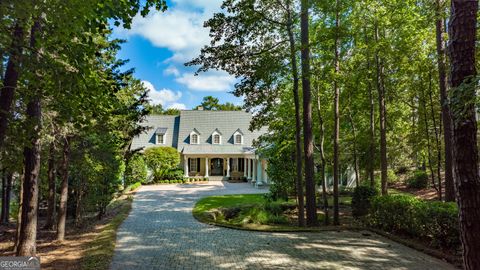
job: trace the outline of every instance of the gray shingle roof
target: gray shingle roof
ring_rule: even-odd
[[[169,128],[164,127],[160,127],[156,129],[155,134],[159,134],[161,135],[166,134],[166,133],[168,129]]]
[[[180,116],[155,115],[151,115],[146,118],[145,122],[139,124],[148,128],[146,131],[135,137],[132,142],[131,149],[132,150],[151,147],[162,146],[155,144],[156,140],[155,136],[158,129],[161,128],[165,128],[165,136],[164,138],[165,142],[164,146],[171,146],[176,148],[178,143],[178,135]]]
[[[251,114],[243,111],[204,111],[193,110],[189,111],[181,111],[180,116],[168,116],[158,115],[148,116],[146,120],[142,125],[152,127],[149,131],[134,138],[131,149],[145,148],[159,146],[155,144],[155,131],[160,128],[165,128],[166,140],[165,146],[171,146],[176,148],[181,152],[188,154],[240,154],[251,153],[252,149],[252,142],[267,131],[266,128],[252,132],[248,130],[252,116]],[[194,145],[190,144],[190,133],[195,130],[199,135],[199,145]],[[215,130],[222,134],[221,139],[221,144],[217,145],[212,144],[212,135]],[[243,144],[239,145],[234,144],[234,133],[238,131],[243,134]]]

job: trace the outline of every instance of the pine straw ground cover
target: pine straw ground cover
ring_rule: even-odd
[[[130,212],[135,190],[139,185],[130,188],[122,195],[109,205],[107,215],[101,220],[95,220],[81,228],[76,228],[72,224],[68,224],[65,239],[62,243],[55,241],[55,231],[46,231],[42,229],[38,231],[37,250],[37,256],[40,257],[42,269],[74,270],[93,269],[108,269],[114,253],[116,234],[118,228]],[[0,228],[4,233],[0,235],[0,256],[14,256],[12,251],[15,228],[15,224],[8,225],[10,226]],[[39,228],[43,227],[43,220],[39,220]]]

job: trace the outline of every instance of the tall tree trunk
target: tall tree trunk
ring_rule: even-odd
[[[320,88],[317,92],[317,110],[319,119],[320,133],[320,140],[319,149],[321,161],[321,172],[322,190],[323,208],[325,217],[324,222],[325,225],[329,225],[330,221],[329,214],[329,209],[327,193],[326,172],[325,173],[326,164],[324,148],[324,133],[325,135],[324,126],[324,122],[323,117],[321,111],[321,105]]]
[[[55,146],[53,142],[50,143],[48,166],[48,200],[46,222],[45,229],[49,230],[53,229],[55,222],[55,216],[56,194],[56,180],[55,157]]]
[[[7,217],[6,212],[6,208],[5,210],[7,204],[6,199],[7,180],[6,177],[6,171],[7,170],[3,169],[2,174],[2,187],[1,191],[2,195],[1,206],[2,206],[1,210],[0,219],[0,223],[7,223],[8,218]]]
[[[358,164],[357,145],[356,129],[351,112],[350,110],[348,116],[349,118],[350,124],[352,128],[353,142],[353,155],[354,163],[355,179],[355,183],[358,188],[359,185],[359,168]]]
[[[388,176],[387,172],[388,168],[387,153],[386,123],[386,105],[385,96],[384,75],[384,69],[383,64],[377,48],[375,53],[376,71],[376,78],[378,95],[379,111],[380,133],[380,144],[381,178],[381,191],[382,195],[388,195]],[[378,25],[379,24],[375,23],[375,41],[378,45],[379,37],[378,30]]]
[[[442,5],[441,0],[436,0],[436,36],[437,58],[439,77],[440,100],[442,111],[442,118],[444,130],[445,158],[445,201],[450,202],[455,200],[455,193],[452,168],[452,131],[450,111],[450,106],[448,102],[448,95],[446,75],[445,52],[442,34],[444,33],[444,24],[442,16]]]
[[[422,95],[421,100],[422,100],[423,114],[425,130],[425,134],[427,142],[427,152],[428,166],[430,173],[432,185],[438,192],[438,189],[435,182],[435,176],[432,163],[432,156],[431,152],[432,152],[431,148],[430,137],[429,126],[427,112],[427,103],[425,94],[423,88],[421,91]]]
[[[85,186],[85,180],[81,180],[81,182],[76,190],[75,195],[76,206],[75,207],[75,225],[76,227],[80,227],[81,226],[83,211],[83,197]]]
[[[8,122],[11,115],[11,109],[13,102],[15,90],[17,87],[19,76],[19,68],[21,65],[21,61],[23,50],[23,45],[24,33],[22,27],[17,23],[14,28],[13,37],[10,54],[6,69],[2,88],[0,94],[0,149],[2,149],[5,138],[6,133],[8,126]]]
[[[13,178],[13,174],[8,171],[8,170],[4,169],[3,171],[2,178],[2,205],[0,223],[9,223],[10,210],[11,194],[12,182]]]
[[[17,217],[17,222],[15,238],[14,250],[12,250],[16,253],[18,249],[20,238],[20,230],[22,221],[23,201],[23,190],[24,174],[24,170],[23,168],[21,175],[20,173],[19,186],[20,188],[18,202],[19,205]]]
[[[334,71],[334,102],[333,106],[334,114],[334,146],[333,169],[333,225],[340,225],[339,216],[339,172],[339,150],[340,128],[339,105],[340,91],[338,83],[338,79],[340,66],[339,59],[339,24],[340,26],[339,17],[339,0],[336,0],[335,29],[334,54],[335,54],[334,61],[335,70]]]
[[[316,201],[315,196],[314,166],[313,149],[312,118],[311,91],[310,78],[310,61],[309,38],[309,16],[308,12],[309,2],[308,0],[301,0],[301,49],[302,79],[303,97],[303,117],[305,164],[306,203],[306,213],[307,221],[306,219],[307,226],[313,226],[317,225]]]
[[[475,57],[476,32],[478,7],[478,1],[451,0],[451,16],[448,27],[449,41],[448,49],[451,66],[449,79],[451,95],[451,112],[453,127],[453,157],[454,179],[456,190],[456,197],[459,208],[459,219],[461,240],[463,248],[463,256],[464,268],[468,270],[480,269],[480,179],[478,167],[477,126],[475,105],[476,95],[475,91],[476,81],[472,78],[476,76]]]
[[[62,241],[64,240],[65,232],[65,227],[67,212],[68,190],[68,171],[69,161],[70,147],[68,138],[65,138],[63,149],[62,162],[61,164],[62,178],[60,194],[60,203],[58,212],[57,235],[57,240]]]
[[[17,256],[35,256],[36,252],[36,245],[37,225],[39,181],[41,144],[40,142],[41,124],[41,93],[38,87],[27,105],[26,117],[27,116],[26,122],[31,125],[29,142],[24,148],[24,161],[25,175],[23,185],[22,221],[20,228],[19,247],[18,245]],[[31,30],[30,43],[30,48],[36,48],[37,44],[36,40],[41,28],[39,19],[34,22]],[[37,55],[36,61],[40,60]]]
[[[430,110],[435,136],[435,141],[437,153],[437,163],[436,170],[438,183],[438,198],[441,202],[442,200],[442,188],[441,167],[441,162],[442,162],[441,158],[442,152],[440,140],[440,134],[437,125],[436,117],[434,107],[432,92],[433,92],[432,85],[432,76],[430,72],[429,77],[429,88]]]
[[[372,188],[375,187],[375,177],[374,173],[375,169],[375,107],[374,94],[374,90],[372,86],[370,74],[371,64],[370,52],[368,48],[366,49],[367,81],[367,86],[369,94],[369,103],[370,107],[369,122],[369,138],[370,140],[369,145],[369,149],[368,172],[368,176],[370,180],[370,185]],[[365,43],[368,47],[370,45],[368,37],[368,31],[365,27]]]
[[[295,141],[296,149],[295,153],[296,167],[296,186],[298,205],[298,220],[299,226],[304,227],[305,225],[305,212],[303,186],[302,163],[301,142],[301,121],[300,112],[299,89],[299,82],[296,51],[295,41],[292,28],[293,22],[291,17],[290,2],[291,1],[287,1],[287,12],[288,16],[287,27],[288,36],[289,36],[291,65],[293,80],[293,88],[295,111]]]

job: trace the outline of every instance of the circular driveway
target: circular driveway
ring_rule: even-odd
[[[208,270],[219,269],[423,269],[456,269],[449,264],[377,235],[363,236],[361,232],[343,231],[339,232],[299,233],[266,233],[228,229],[200,223],[193,218],[191,211],[198,198],[213,195],[261,193],[266,189],[256,189],[247,183],[233,184],[213,181],[207,184],[142,186],[136,193],[130,215],[119,228],[114,257],[110,269],[204,269]]]

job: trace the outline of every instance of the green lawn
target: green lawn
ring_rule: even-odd
[[[265,203],[265,199],[263,194],[242,194],[238,195],[234,195],[214,196],[206,197],[199,200],[196,204],[193,210],[193,213],[200,213],[208,211],[212,209],[223,207],[227,208],[231,207],[240,206],[248,204],[260,204]]]
[[[296,216],[295,201],[291,200],[287,202],[283,201],[270,202],[266,200],[263,194],[242,194],[238,195],[230,195],[206,197],[199,200],[194,207],[192,214],[199,221],[207,223],[236,228],[252,230],[269,231],[310,231],[327,230],[332,228],[323,226],[308,228],[302,228],[297,226]],[[339,201],[340,205],[348,206],[351,205],[351,196],[340,196]],[[319,224],[323,224],[324,212],[319,211],[318,214]],[[329,197],[329,206],[333,206],[333,198]]]

